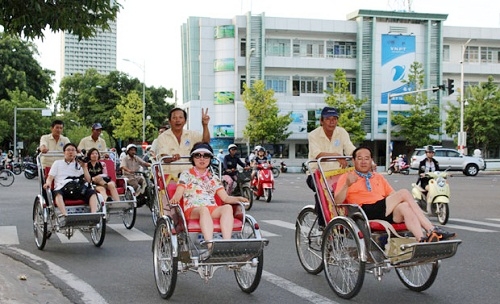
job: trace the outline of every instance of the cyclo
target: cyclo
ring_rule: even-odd
[[[98,203],[98,209],[96,213],[91,213],[89,207],[83,199],[65,199],[64,201],[67,211],[66,224],[61,227],[58,217],[59,212],[52,194],[51,189],[44,189],[43,186],[51,167],[42,168],[41,157],[63,157],[63,153],[49,152],[43,154],[39,154],[36,159],[39,172],[40,194],[35,197],[33,208],[33,229],[36,245],[39,250],[43,250],[48,239],[56,232],[61,232],[69,239],[73,236],[76,229],[84,231],[90,231],[92,241],[96,247],[100,247],[104,242],[106,227],[106,207],[101,195],[97,193]]]
[[[185,218],[182,203],[178,205],[171,205],[168,200],[174,195],[177,185],[171,175],[165,173],[162,164],[168,157],[163,157],[152,165],[152,171],[154,176],[155,188],[158,192],[159,211],[162,216],[158,220],[154,235],[152,248],[153,252],[154,274],[157,288],[162,298],[167,299],[171,297],[175,289],[178,273],[196,272],[206,281],[212,278],[216,270],[223,267],[234,271],[237,283],[242,291],[249,293],[253,292],[259,285],[263,269],[263,247],[269,243],[267,239],[262,238],[258,223],[253,217],[245,213],[244,203],[233,204],[234,216],[233,232],[230,240],[219,239],[220,231],[219,221],[214,219],[214,239],[210,241],[212,245],[210,249],[205,246],[208,242],[203,241],[199,221]],[[191,165],[186,161],[178,161],[169,165]],[[202,259],[201,254],[204,250],[208,250],[208,257]],[[222,204],[216,195],[216,203]]]
[[[332,290],[341,298],[350,299],[357,295],[363,284],[365,273],[372,273],[378,280],[382,279],[383,274],[394,268],[401,282],[410,290],[419,292],[427,289],[433,284],[438,272],[440,260],[454,256],[462,240],[450,240],[428,243],[418,243],[407,229],[404,223],[394,224],[379,220],[368,220],[362,208],[353,204],[337,204],[334,199],[333,190],[340,174],[353,169],[341,169],[327,172],[324,168],[324,162],[331,162],[343,157],[324,157],[314,161],[308,161],[307,166],[312,175],[312,179],[315,190],[315,199],[319,200],[320,214],[316,213],[314,205],[305,206],[300,212],[296,221],[296,250],[301,264],[308,273],[317,274],[324,270],[327,281]],[[321,227],[318,223],[319,217],[323,217],[327,227]],[[310,167],[311,163],[316,163],[318,168],[313,172]]]

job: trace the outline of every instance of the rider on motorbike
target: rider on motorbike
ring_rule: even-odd
[[[426,191],[428,191],[428,187],[427,186],[429,182],[430,177],[425,177],[425,173],[437,171],[440,171],[438,161],[433,157],[435,152],[433,146],[429,144],[426,148],[426,157],[420,162],[419,167],[419,177],[417,181],[417,184]]]
[[[237,178],[237,166],[239,165],[247,170],[249,168],[241,161],[239,157],[236,156],[237,148],[236,144],[230,144],[228,147],[229,154],[224,156],[223,165],[223,179],[227,182],[226,191],[230,196],[236,186],[235,182]]]

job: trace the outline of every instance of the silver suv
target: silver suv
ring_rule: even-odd
[[[461,154],[456,150],[454,149],[438,147],[434,146],[435,152],[434,158],[439,162],[440,169],[444,171],[444,170],[448,169],[451,171],[462,171],[465,175],[470,176],[476,176],[480,170],[486,170],[486,164],[484,159],[478,157],[466,156]],[[417,148],[414,152],[411,158],[411,168],[417,170],[419,166],[420,161],[425,158],[425,148]]]

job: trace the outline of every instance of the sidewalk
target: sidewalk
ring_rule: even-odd
[[[1,269],[0,274],[0,303],[5,304],[41,303],[60,304],[73,303],[65,297],[60,290],[53,285],[45,276],[44,274],[30,267],[23,262],[15,259],[15,255],[9,256],[4,248],[0,247],[0,265]]]

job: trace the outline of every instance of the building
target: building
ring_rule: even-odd
[[[272,147],[276,156],[286,158],[291,165],[298,165],[307,158],[307,122],[317,119],[320,109],[324,107],[324,91],[333,80],[333,73],[338,69],[345,71],[350,83],[351,92],[359,98],[367,98],[368,102],[363,107],[367,115],[362,126],[367,133],[366,141],[374,150],[377,163],[384,164],[388,153],[386,126],[389,107],[388,98],[389,94],[405,92],[406,88],[401,82],[409,66],[416,61],[422,63],[425,71],[425,87],[429,88],[445,83],[448,78],[455,79],[455,90],[460,87],[461,67],[465,75],[464,85],[475,84],[486,81],[489,75],[498,75],[500,65],[500,42],[497,28],[472,28],[443,26],[448,15],[406,12],[359,10],[348,15],[346,21],[267,17],[265,14],[236,16],[231,19],[219,19],[199,17],[190,17],[182,27],[183,93],[183,107],[190,112],[188,128],[199,129],[200,108],[209,108],[214,148],[224,147],[233,142],[240,145],[245,152],[248,145],[242,137],[247,118],[247,112],[241,99],[243,83],[263,79],[267,87],[274,90],[280,108],[284,113],[292,111],[294,120],[289,128],[293,133],[286,142]],[[446,115],[445,106],[448,101],[457,102],[458,92],[451,95],[429,92],[439,105],[443,123]],[[401,97],[391,99],[391,111],[405,111],[409,107]],[[440,140],[453,146],[453,135],[445,135]],[[397,151],[398,138],[391,138]]]
[[[61,36],[61,71],[62,77],[72,75],[76,73],[84,74],[86,70],[92,68],[96,69],[99,74],[107,74],[116,70],[117,28],[116,22],[110,22],[110,31],[104,31],[100,32],[94,37],[84,40],[79,41],[77,36],[64,32]]]

